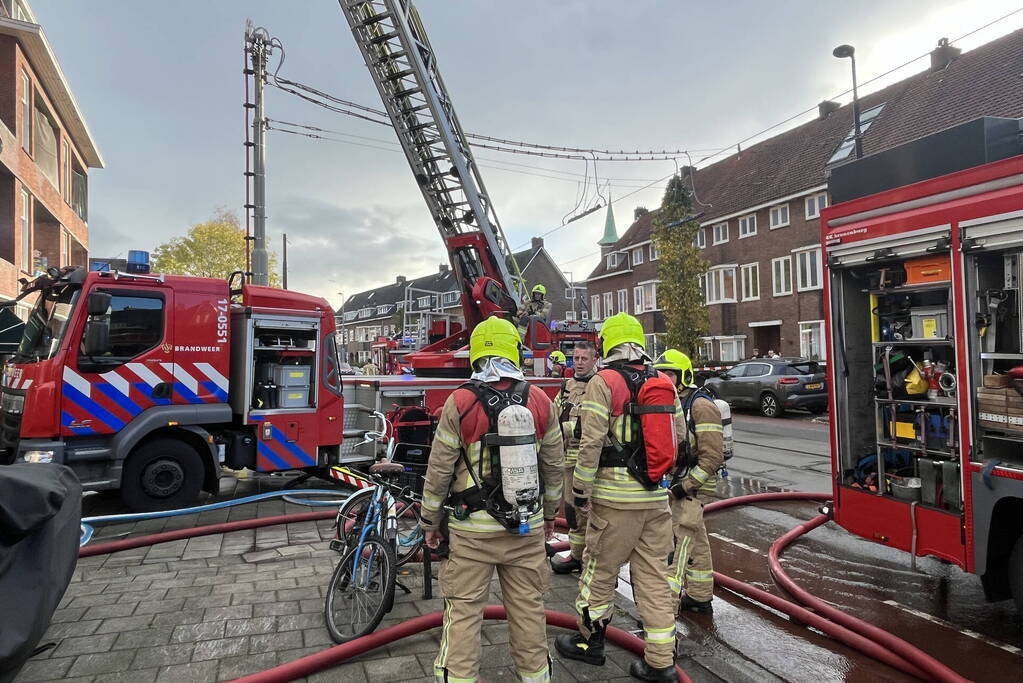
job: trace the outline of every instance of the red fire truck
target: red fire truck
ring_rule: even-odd
[[[829,187],[834,204],[821,214],[831,409],[830,434],[833,461],[835,522],[857,535],[921,556],[935,556],[980,576],[989,600],[1014,598],[1023,611],[1023,237],[1023,160],[1018,119],[983,118],[832,170]]]
[[[86,490],[120,489],[125,503],[134,510],[167,509],[191,504],[201,489],[217,492],[221,465],[265,471],[322,466],[339,461],[343,410],[333,311],[325,300],[299,293],[245,284],[233,291],[226,280],[110,272],[86,272],[81,268],[67,268],[41,276],[26,286],[24,293],[37,293],[37,302],[29,317],[16,355],[4,368],[0,418],[6,461],[59,462],[74,469]]]

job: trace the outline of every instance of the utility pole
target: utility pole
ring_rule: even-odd
[[[267,63],[270,50],[269,36],[263,28],[255,28],[249,23],[246,28],[246,42],[254,84],[254,93],[252,131],[252,199],[250,207],[253,213],[252,283],[259,285],[268,285],[268,255],[266,243],[265,159],[266,125],[264,106],[264,88],[267,72]]]
[[[284,232],[282,242],[282,281],[283,289],[288,290],[288,254],[287,247],[288,243],[286,234]]]

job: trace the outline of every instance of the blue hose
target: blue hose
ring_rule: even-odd
[[[350,491],[319,489],[307,489],[270,492],[188,508],[162,511],[108,515],[83,518],[81,525],[80,547],[85,545],[93,538],[95,524],[115,522],[127,522],[194,514],[246,504],[279,497],[290,503],[308,506],[337,506],[351,495]],[[303,497],[310,496],[335,496],[335,500],[307,500]]]

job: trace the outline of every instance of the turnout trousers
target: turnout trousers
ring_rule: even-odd
[[[613,615],[615,589],[621,567],[629,562],[633,593],[645,630],[645,660],[651,667],[662,668],[674,665],[675,621],[671,592],[665,579],[668,571],[667,562],[672,547],[671,516],[667,506],[647,509],[614,509],[594,501],[589,515],[576,610],[581,634],[587,638],[596,630],[604,630]]]
[[[573,462],[570,466],[566,466],[565,472],[564,503],[566,519],[569,525],[568,539],[570,547],[571,556],[578,560],[582,561],[588,518],[588,513],[573,506],[573,495],[571,483],[574,475],[575,463]]]
[[[703,514],[704,502],[696,495],[694,498],[672,499],[670,503],[673,522],[673,530],[676,547],[669,573],[669,582],[677,612],[681,599],[683,590],[694,600],[702,602],[711,600],[713,596],[713,569],[711,551]]]
[[[450,555],[441,568],[439,579],[445,605],[440,649],[434,664],[435,680],[453,683],[470,683],[477,680],[480,665],[483,610],[488,601],[493,573],[497,572],[507,613],[511,652],[520,680],[530,683],[543,683],[551,680],[543,600],[549,577],[542,531],[522,536],[511,534],[476,536],[450,531]]]

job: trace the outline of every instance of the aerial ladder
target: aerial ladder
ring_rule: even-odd
[[[417,375],[454,376],[469,374],[468,354],[463,349],[474,326],[494,313],[513,318],[525,293],[522,278],[481,177],[466,136],[459,123],[417,10],[410,0],[338,0],[371,75],[422,194],[444,242],[460,286],[465,328],[407,357]],[[530,320],[523,342],[537,363],[544,362],[551,347],[550,332],[540,319]]]

